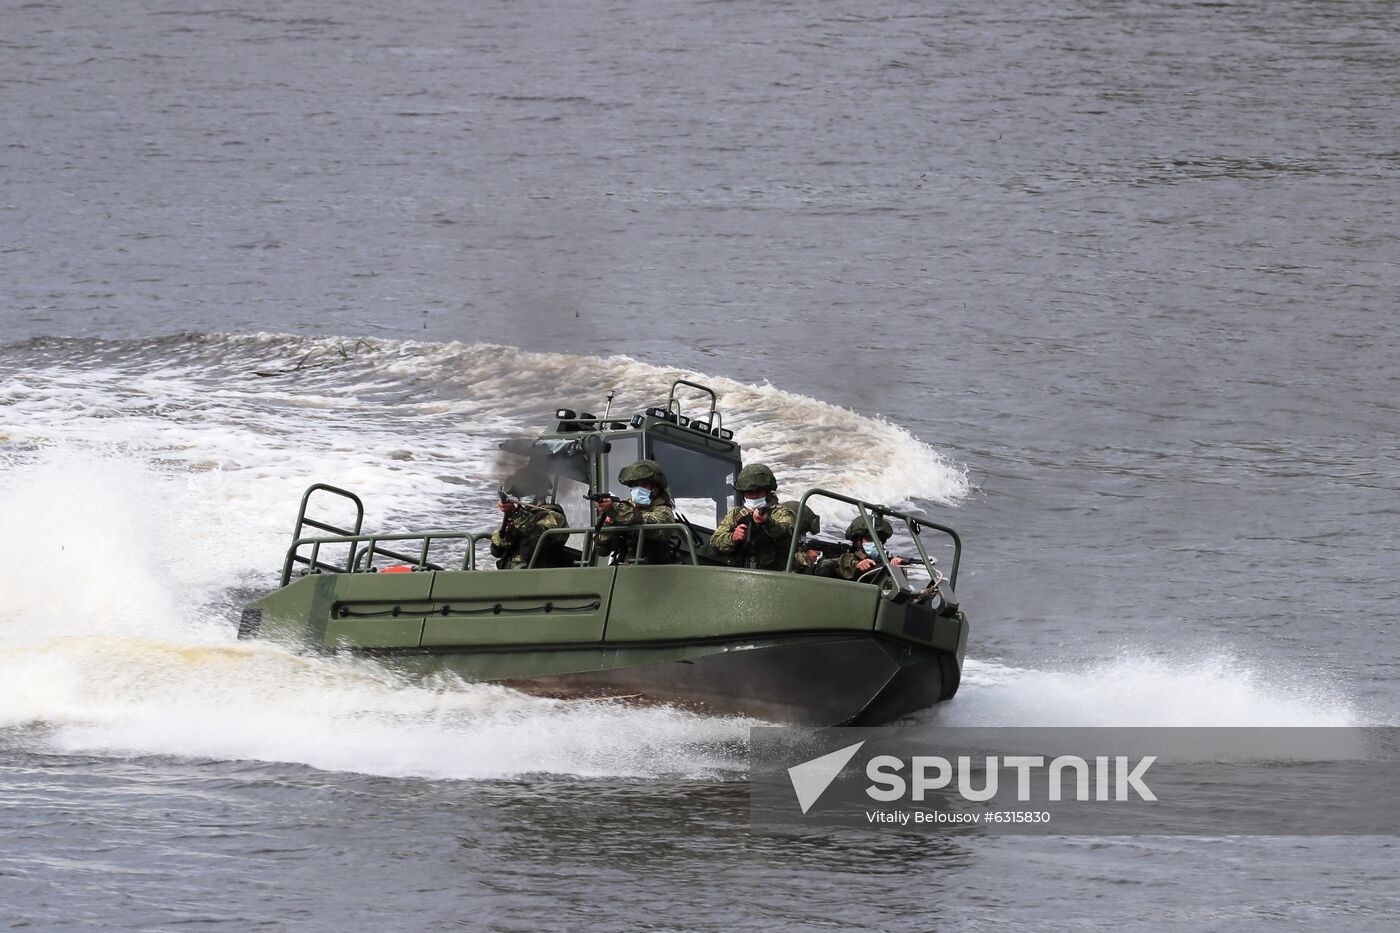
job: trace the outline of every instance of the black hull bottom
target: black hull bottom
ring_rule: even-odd
[[[911,656],[908,649],[865,638],[836,639],[726,651],[688,660],[596,671],[507,680],[504,684],[534,694],[559,697],[616,697],[692,708],[712,714],[741,715],[775,722],[810,726],[875,725],[888,722],[951,697],[958,687],[958,664],[953,656],[923,651]]]

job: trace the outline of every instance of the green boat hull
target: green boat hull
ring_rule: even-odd
[[[968,627],[965,616],[897,598],[873,585],[800,575],[715,566],[675,565],[623,565],[513,571],[446,571],[316,574],[303,577],[251,604],[244,614],[239,637],[271,639],[294,646],[369,655],[411,672],[449,671],[469,681],[498,682],[533,693],[566,697],[618,697],[806,725],[873,724],[889,721],[953,696],[958,686]]]

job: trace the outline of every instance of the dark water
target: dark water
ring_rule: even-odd
[[[673,367],[772,389],[727,389],[744,439],[795,475],[805,470],[946,513],[970,542],[961,594],[975,623],[968,685],[938,721],[1295,725],[1396,722],[1400,349],[1397,344],[1400,9],[1391,3],[481,3],[118,3],[10,3],[0,10],[0,485],[8,611],[0,616],[0,901],[13,924],[164,929],[193,922],[321,928],[796,927],[1391,927],[1399,895],[1390,840],[913,839],[891,836],[768,838],[748,833],[741,725],[619,710],[570,711],[387,684],[366,671],[315,670],[319,689],[290,658],[238,655],[224,640],[228,608],[270,580],[299,487],[336,470],[397,516],[479,516],[457,477],[486,475],[495,439],[530,427],[558,398],[598,399],[610,386],[640,405]]]

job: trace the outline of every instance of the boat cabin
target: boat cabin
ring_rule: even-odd
[[[529,458],[530,462],[555,478],[554,500],[564,508],[571,525],[587,526],[597,519],[588,496],[618,490],[617,475],[622,468],[641,459],[655,460],[664,468],[676,510],[691,523],[712,530],[737,500],[732,486],[741,467],[741,446],[724,426],[713,389],[684,379],[674,381],[665,407],[650,407],[625,418],[601,417],[565,408],[557,409],[548,428],[532,441],[518,439],[501,443],[502,450]],[[708,395],[708,408],[693,415],[684,414],[678,392],[684,386]]]

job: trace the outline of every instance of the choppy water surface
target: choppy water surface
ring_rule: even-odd
[[[363,492],[375,526],[489,524],[499,440],[533,430],[556,404],[644,406],[679,375],[713,383],[740,438],[794,488],[818,482],[947,517],[969,543],[960,593],[975,625],[963,691],[917,724],[1341,725],[1396,722],[1397,411],[1397,8],[1386,3],[1084,4],[817,4],[476,5],[170,4],[122,1],[97,10],[34,2],[0,12],[0,565],[0,900],[13,924],[161,928],[193,922],[305,927],[933,927],[1390,926],[1399,896],[1389,840],[1078,840],[749,835],[744,775],[748,722],[606,703],[559,703],[448,681],[406,681],[368,662],[310,658],[232,638],[237,606],[273,583],[301,488],[322,479]]]

